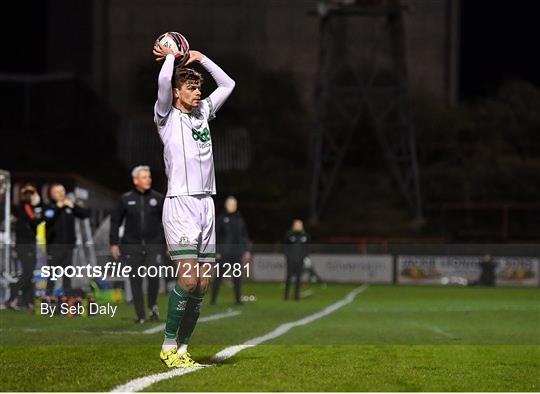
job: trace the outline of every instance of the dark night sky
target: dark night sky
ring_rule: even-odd
[[[524,79],[540,87],[540,65],[538,53],[540,33],[540,23],[537,2],[525,0],[517,1],[462,0],[461,38],[460,91],[461,99],[473,99],[479,96],[486,96],[493,95],[501,83],[508,79]]]
[[[538,2],[530,0],[505,1],[501,0],[461,0],[460,95],[461,99],[472,99],[476,97],[494,94],[501,82],[507,79],[517,78],[530,81],[540,87],[540,57],[534,55],[538,50],[538,40],[540,36],[540,26],[539,15],[536,11]],[[47,0],[39,0],[28,3],[19,2],[12,5],[19,10],[18,15],[25,15],[25,18],[10,19],[3,27],[3,38],[11,49],[10,56],[4,56],[0,72],[46,72],[46,62]],[[32,51],[28,51],[27,43],[31,43]],[[15,31],[18,39],[14,39]]]
[[[11,2],[9,5],[9,12],[3,12],[2,19],[0,40],[4,49],[9,48],[9,53],[4,53],[0,67],[0,72],[33,73],[46,72],[47,52],[47,14],[48,0],[31,0],[27,2]]]

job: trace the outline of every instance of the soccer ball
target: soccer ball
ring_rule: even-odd
[[[189,58],[189,44],[186,38],[181,34],[177,32],[168,32],[159,36],[157,40],[160,44],[171,49],[175,56],[175,66],[182,66],[186,63]]]

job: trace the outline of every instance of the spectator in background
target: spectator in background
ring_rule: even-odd
[[[20,202],[15,211],[17,220],[15,228],[16,242],[15,249],[19,260],[22,266],[22,271],[21,275],[16,283],[12,285],[10,297],[6,303],[6,308],[17,310],[21,306],[26,306],[33,309],[34,289],[33,274],[36,264],[36,233],[37,227],[43,220],[43,209],[40,197],[36,189],[33,185],[27,184],[20,191]]]
[[[487,254],[488,255],[483,256],[481,263],[480,261],[481,274],[476,284],[482,286],[488,286],[493,287],[496,283],[496,263],[491,255]]]
[[[232,275],[234,264],[242,264],[243,261],[249,261],[251,257],[250,245],[247,226],[243,217],[237,209],[238,205],[236,198],[230,195],[225,202],[225,211],[216,219],[217,262],[220,266],[219,275],[215,276],[212,286],[212,291],[211,304],[215,304],[216,302],[222,280],[222,274],[230,267],[229,273]],[[242,305],[241,296],[241,276],[233,277],[235,301],[237,305]]]
[[[292,277],[295,277],[295,286],[294,299],[299,301],[300,297],[301,277],[303,272],[304,260],[308,255],[308,247],[309,237],[304,228],[303,221],[299,219],[295,219],[290,230],[286,233],[285,244],[285,254],[287,267],[286,276],[284,299],[288,300],[290,284]]]
[[[132,267],[132,272],[136,273],[139,266],[160,265],[164,248],[165,241],[162,223],[162,215],[164,199],[163,195],[151,189],[152,183],[150,168],[146,166],[137,166],[132,171],[133,189],[122,195],[115,210],[111,215],[110,238],[111,254],[116,261],[122,256],[125,263]],[[144,323],[146,317],[145,313],[142,283],[143,277],[137,275],[130,277],[133,301],[137,317],[135,323],[140,324]],[[148,288],[148,298],[147,303],[152,321],[159,321],[159,310],[157,304],[157,299],[160,278],[147,276]],[[119,228],[125,219],[124,233],[121,241],[119,237]]]
[[[50,190],[51,204],[46,208],[44,216],[49,220],[51,224],[47,226],[47,246],[48,264],[52,266],[59,266],[66,267],[72,264],[72,258],[76,240],[75,223],[75,217],[83,219],[89,217],[89,210],[75,203],[71,200],[66,198],[66,192],[65,188],[62,184],[56,183],[51,186]],[[71,291],[71,278],[64,276],[62,279],[65,294],[69,295]],[[55,282],[49,278],[47,285],[47,294],[51,295],[54,292]]]

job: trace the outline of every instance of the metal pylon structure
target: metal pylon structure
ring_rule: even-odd
[[[409,113],[408,102],[403,16],[404,8],[398,0],[358,1],[321,1],[318,5],[317,15],[320,23],[320,47],[318,84],[316,90],[317,113],[312,136],[311,167],[311,223],[318,223],[328,201],[353,136],[358,130],[358,124],[361,119],[367,119],[371,129],[384,155],[384,159],[410,212],[415,219],[422,218],[422,205],[415,139],[415,128]]]

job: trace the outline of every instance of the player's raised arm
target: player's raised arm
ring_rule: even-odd
[[[232,92],[235,86],[235,81],[231,78],[216,64],[210,59],[208,57],[197,51],[190,51],[190,57],[186,65],[195,61],[199,61],[202,66],[208,71],[217,84],[217,88],[210,94],[211,108],[210,107],[211,114],[214,114],[223,104]]]
[[[175,56],[170,48],[165,47],[158,43],[155,44],[153,51],[157,62],[160,62],[164,60],[158,79],[158,98],[156,104],[156,111],[158,116],[163,117],[167,116],[172,106],[172,87],[171,83],[174,67]]]

